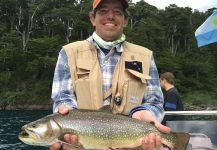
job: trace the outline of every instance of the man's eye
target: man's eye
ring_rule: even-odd
[[[119,10],[114,10],[115,15],[123,15],[123,12]]]
[[[109,14],[110,10],[114,15],[118,16],[122,16],[123,15],[123,11],[122,11],[119,9],[110,9],[112,10],[108,9],[99,9],[98,12],[100,15],[105,15]]]
[[[101,14],[106,14],[108,11],[105,9],[100,9],[99,12]]]

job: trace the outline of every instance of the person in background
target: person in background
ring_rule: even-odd
[[[162,88],[163,89],[165,90],[164,97],[164,110],[167,111],[183,111],[184,109],[180,95],[178,91],[175,87],[175,78],[172,72],[166,72],[160,75],[160,84]],[[166,125],[166,121],[172,121],[179,120],[183,120],[183,116],[173,115],[167,115],[169,116],[165,116],[162,122],[162,124]]]
[[[159,76],[152,53],[149,49],[127,42],[122,30],[128,25],[128,15],[127,11],[128,5],[128,0],[93,0],[93,8],[89,15],[91,23],[95,28],[95,30],[91,36],[85,40],[71,43],[63,46],[59,54],[55,70],[52,89],[53,111],[58,112],[64,115],[68,113],[70,109],[89,109],[96,110],[105,105],[110,105],[111,109],[114,114],[120,114],[148,122],[154,122],[155,126],[161,131],[165,133],[169,133],[171,129],[159,123],[162,121],[164,112],[163,107],[163,94],[161,90]],[[161,145],[161,139],[160,135],[150,134],[141,141],[142,149],[160,149]],[[64,136],[66,142],[76,145],[79,145],[79,138],[75,135],[68,134]],[[52,150],[57,150],[61,148],[68,149],[67,144],[55,143],[49,147]]]

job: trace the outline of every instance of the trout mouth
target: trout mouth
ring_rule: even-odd
[[[23,129],[22,129],[19,134],[19,137],[29,137],[29,135],[27,131]]]
[[[25,142],[32,141],[38,139],[38,136],[33,130],[29,129],[23,129],[25,128],[21,129],[21,130],[18,137],[19,137],[19,139],[25,143]]]

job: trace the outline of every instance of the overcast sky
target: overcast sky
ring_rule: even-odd
[[[180,7],[191,7],[193,9],[199,9],[201,11],[206,11],[208,8],[217,7],[217,0],[144,0],[148,3],[155,6],[160,9],[163,9],[170,4],[175,4]],[[135,3],[139,1],[141,0],[133,0],[134,4]]]

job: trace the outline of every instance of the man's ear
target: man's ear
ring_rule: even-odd
[[[90,13],[89,16],[91,22],[94,27],[95,25],[95,17],[93,13]]]

